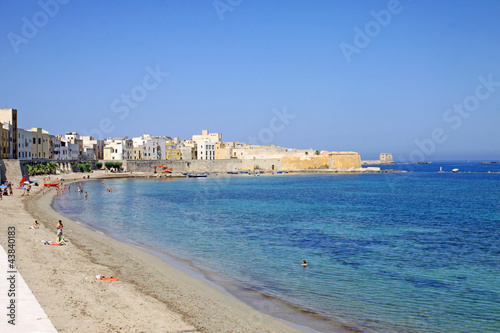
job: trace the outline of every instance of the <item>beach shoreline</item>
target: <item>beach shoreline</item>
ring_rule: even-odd
[[[256,310],[230,294],[170,264],[155,254],[122,242],[61,215],[50,206],[55,195],[55,189],[46,188],[42,191],[37,187],[29,197],[20,197],[20,193],[1,202],[8,203],[11,218],[2,221],[2,235],[10,223],[18,227],[19,249],[19,270],[58,331],[63,332],[85,331],[89,329],[110,332],[124,331],[131,332],[168,331],[211,332],[234,331],[257,332],[300,332],[298,328]],[[65,237],[69,240],[68,246],[56,247],[43,245],[39,240],[55,240],[55,224],[60,218],[65,222]],[[106,174],[91,174],[91,180],[106,178],[136,178],[133,174]],[[95,274],[120,278],[119,282],[94,281]],[[82,174],[64,175],[66,184],[81,180]],[[28,229],[35,218],[42,224],[40,230]],[[1,211],[6,212],[6,205],[0,205]]]

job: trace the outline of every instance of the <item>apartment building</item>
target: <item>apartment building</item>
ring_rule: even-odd
[[[0,108],[0,124],[2,124],[2,127],[9,130],[9,159],[18,159],[18,145],[17,138],[18,140],[17,117],[17,109],[7,108]]]
[[[32,132],[24,129],[18,128],[18,159],[23,160],[31,160],[32,158]]]
[[[41,128],[33,128],[29,130],[32,135],[32,159],[50,159],[50,152],[49,148],[50,144],[49,132],[44,130]]]

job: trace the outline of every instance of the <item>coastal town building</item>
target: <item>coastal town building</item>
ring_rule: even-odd
[[[198,150],[198,154],[197,159],[200,160],[214,160],[215,158],[215,142],[212,141],[208,139],[203,140],[197,141]]]
[[[18,159],[23,160],[31,160],[32,158],[32,132],[29,131],[24,129],[18,128]]]
[[[82,159],[84,150],[83,145],[83,141],[79,134],[76,132],[67,132],[63,139],[62,137],[60,141],[64,141],[67,143],[69,155],[70,159],[76,160],[78,159]]]
[[[114,139],[110,139],[106,140],[106,143],[104,149],[104,160],[129,160],[133,159],[133,140],[126,138],[118,138]]]
[[[180,149],[173,145],[171,146],[166,147],[165,154],[165,159],[168,160],[181,160],[182,158],[182,154]]]
[[[165,153],[165,149],[167,142],[171,142],[171,138],[167,137],[161,137],[145,134],[140,137],[136,137],[132,139],[134,148],[141,146],[143,151],[140,153],[135,149],[135,153],[133,153],[133,159],[152,160],[163,160],[166,158]]]
[[[202,134],[200,135],[193,135],[192,137],[192,141],[196,142],[208,140],[213,142],[214,143],[223,141],[222,140],[222,134],[220,133],[209,133],[209,131],[207,130],[202,130]]]
[[[53,159],[58,160],[67,160],[71,158],[69,158],[67,142],[61,140],[62,136],[58,135],[59,136],[50,136],[50,139],[51,155],[55,156],[53,158]]]
[[[133,159],[136,160],[141,160],[143,156],[143,146],[141,145],[137,145],[137,147],[134,143],[133,152]]]
[[[103,155],[104,141],[102,140],[95,139],[94,137],[90,136],[80,136],[81,141],[82,139],[83,150],[83,154],[84,159],[98,160],[103,159]]]
[[[179,149],[181,154],[181,159],[184,160],[192,160],[196,159],[197,152],[196,149],[196,145],[195,147],[185,146],[179,145]]]
[[[18,132],[17,125],[17,109],[7,108],[0,108],[0,124],[4,124],[3,128],[9,129],[9,159],[18,159],[18,144],[17,139],[18,135],[17,130]]]
[[[32,159],[48,159],[50,154],[49,145],[50,145],[49,132],[40,128],[33,128],[29,130],[32,135]]]
[[[215,145],[215,159],[219,160],[220,159],[230,159],[232,158],[232,154],[233,146],[229,143],[217,142]]]
[[[383,163],[394,163],[392,153],[381,153],[379,157],[379,160]]]
[[[181,155],[183,160],[193,160],[197,159],[198,155],[198,146],[196,142],[190,139],[185,139],[184,141],[183,139],[179,145],[179,149],[181,150]],[[189,153],[191,156],[191,158],[189,158]],[[189,152],[188,149],[185,148],[189,148]]]
[[[8,159],[10,154],[10,131],[7,129],[3,128],[3,126],[0,126],[0,159]]]

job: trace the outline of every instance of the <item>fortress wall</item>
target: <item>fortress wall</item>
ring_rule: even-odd
[[[246,160],[242,160],[242,164],[241,169],[244,170],[252,170],[256,169],[265,170],[271,170],[280,171],[282,170],[282,166],[281,159],[279,158],[269,158],[265,159],[256,159],[254,160],[250,159]]]
[[[361,161],[360,154],[355,152],[334,152],[329,154],[328,161],[328,165],[330,169],[342,169],[357,168],[361,168]]]
[[[311,156],[305,155],[303,156],[283,156],[281,160],[281,166],[283,170],[300,170],[318,168],[328,166],[328,159],[329,159],[328,155],[315,155]]]
[[[0,177],[2,183],[8,180],[14,184],[18,184],[22,179],[24,175],[28,179],[28,174],[26,165],[26,161],[11,159],[4,159],[0,161]]]
[[[251,159],[247,160],[235,159],[220,159],[218,160],[178,160],[174,161],[168,160],[133,160],[123,161],[123,169],[127,171],[138,172],[153,172],[156,165],[162,165],[168,168],[172,168],[172,172],[223,172],[260,169],[271,170],[274,165],[274,170],[281,170],[281,164],[280,159]]]
[[[172,172],[218,172],[237,171],[242,168],[242,160],[230,159],[228,160],[131,160],[123,161],[123,169],[127,171],[138,172],[153,172],[156,165],[162,165],[168,168],[172,168]]]

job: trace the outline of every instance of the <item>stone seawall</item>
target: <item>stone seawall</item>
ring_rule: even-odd
[[[284,156],[281,161],[282,161],[282,166],[283,170],[304,170],[309,169],[328,168],[328,155],[313,155],[311,156],[307,155],[302,156]]]
[[[69,173],[78,172],[78,164],[91,164],[91,169],[95,169],[95,165],[96,161],[92,160],[87,161],[69,160],[64,161],[58,160],[41,159],[31,160],[0,159],[0,176],[2,184],[6,180],[10,181],[15,184],[21,181],[22,178],[25,177],[29,180],[29,175],[27,166],[30,165],[45,164],[49,162],[56,163],[61,172]],[[35,176],[31,178],[35,178]]]
[[[279,159],[252,160],[228,159],[220,160],[179,160],[175,161],[167,160],[133,160],[121,161],[123,164],[123,169],[129,172],[153,172],[155,166],[160,165],[171,168],[174,173],[179,172],[234,172],[244,170],[262,169],[269,170],[281,170],[281,163]]]
[[[1,184],[7,180],[13,183],[13,184],[17,184],[21,181],[23,177],[28,177],[28,173],[27,171],[26,164],[19,160],[7,160],[3,159],[5,160],[0,160],[0,172]]]
[[[360,154],[355,152],[333,152],[329,154],[329,158],[328,165],[330,169],[344,169],[357,168],[361,168],[361,161]]]

